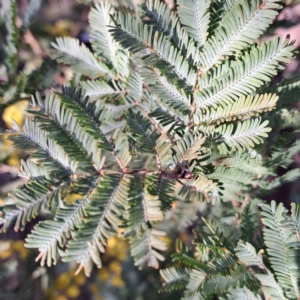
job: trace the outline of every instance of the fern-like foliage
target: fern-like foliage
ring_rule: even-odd
[[[28,160],[22,163],[20,174],[29,180],[16,191],[16,205],[1,208],[1,232],[12,226],[18,231],[41,212],[50,218],[39,222],[26,240],[27,247],[39,249],[41,262],[51,265],[61,256],[64,261],[77,261],[88,276],[94,263],[101,268],[101,253],[105,252],[107,240],[118,233],[129,240],[132,256],[139,267],[147,265],[157,268],[164,257],[161,252],[165,250],[164,231],[157,226],[165,217],[175,200],[180,199],[193,207],[200,203],[211,203],[215,205],[231,200],[241,200],[242,195],[254,198],[298,177],[299,169],[288,172],[280,178],[276,178],[275,172],[281,158],[285,158],[285,165],[290,166],[292,155],[300,149],[298,141],[290,147],[287,138],[279,147],[271,142],[270,158],[262,158],[262,146],[272,128],[268,124],[278,118],[276,103],[284,101],[284,92],[292,90],[294,86],[284,83],[271,92],[267,85],[293,56],[293,42],[276,37],[259,45],[253,44],[268,26],[280,7],[277,1],[244,0],[238,1],[227,0],[222,2],[205,0],[178,1],[178,12],[173,12],[160,0],[152,0],[141,6],[137,16],[114,11],[108,0],[95,4],[89,15],[93,51],[73,38],[59,38],[53,43],[52,58],[71,66],[80,78],[79,87],[66,86],[44,97],[37,93],[32,98],[33,106],[22,130],[15,123],[9,137],[17,147],[30,153]],[[183,270],[168,269],[161,274],[168,281],[165,290],[186,286],[185,299],[206,299],[212,294],[249,295],[255,299],[255,288],[259,287],[259,278],[241,262],[233,248],[215,232],[211,235],[200,233],[197,244],[199,256],[204,250],[209,252],[209,263],[192,257],[192,250],[181,245],[175,259],[187,265]],[[264,233],[272,268],[280,268],[275,283],[279,286],[287,279],[286,268],[293,281],[292,286],[280,287],[282,294],[297,296],[294,265],[277,266],[272,258],[271,242]],[[243,214],[245,225],[239,230],[245,241],[250,242],[255,224],[249,207]],[[282,243],[282,252],[291,243],[288,237]],[[76,198],[72,204],[66,200],[72,195]],[[21,77],[20,89],[24,84]],[[45,238],[46,231],[51,238]]]
[[[245,228],[250,221],[246,216],[250,211],[250,205],[247,206],[241,219],[239,241],[236,245],[232,245],[230,236],[220,236],[216,227],[208,224],[210,231],[208,235],[204,232],[198,233],[194,242],[195,247],[182,246],[178,249],[178,253],[173,254],[173,260],[178,261],[187,266],[186,268],[176,268],[161,270],[161,274],[166,283],[160,291],[170,291],[176,289],[185,289],[185,296],[181,299],[188,299],[192,296],[198,299],[210,299],[211,294],[217,295],[222,299],[262,299],[263,294],[267,299],[299,299],[299,262],[298,258],[299,245],[298,230],[299,204],[293,203],[290,215],[282,204],[276,205],[273,200],[270,205],[260,203],[261,210],[261,220],[264,225],[263,232],[263,241],[258,245],[254,245],[254,235],[250,236],[245,230],[253,231],[253,229],[259,231],[259,224],[252,223],[251,228]],[[266,250],[266,256],[263,249],[257,252],[257,248],[264,247],[265,244]],[[248,234],[248,243],[245,238]]]
[[[52,83],[51,78],[57,71],[57,63],[48,57],[45,58],[41,65],[30,73],[26,73],[18,71],[18,66],[19,58],[18,54],[24,46],[22,43],[22,39],[29,27],[33,17],[37,12],[41,4],[42,0],[30,1],[22,16],[18,11],[16,0],[2,0],[0,8],[0,23],[1,37],[0,54],[1,52],[0,62],[3,67],[0,86],[0,109],[2,109],[21,100],[29,100],[31,93],[50,87]],[[21,27],[17,25],[17,16],[20,16]]]

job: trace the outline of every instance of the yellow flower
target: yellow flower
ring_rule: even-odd
[[[86,282],[86,278],[84,274],[83,273],[79,273],[78,275],[74,277],[74,280],[77,284],[82,285]]]
[[[9,240],[4,240],[0,241],[0,253],[3,251],[8,250],[11,246],[11,241]]]
[[[112,285],[116,287],[120,287],[119,288],[123,287],[125,283],[124,282],[120,276],[114,276],[111,281]]]
[[[122,272],[122,268],[120,263],[116,261],[112,261],[109,265],[109,267],[110,271],[115,272],[113,273],[120,274]]]
[[[12,253],[12,251],[11,250],[7,250],[0,253],[0,259],[3,259],[4,260],[10,257]]]
[[[68,300],[68,298],[62,295],[60,295],[56,297],[55,300]],[[54,298],[53,297],[53,299],[54,299]]]
[[[1,141],[4,143],[1,143],[1,151],[9,152],[10,153],[14,153],[15,151],[15,149],[13,147],[13,142],[8,139],[8,136],[1,136]]]
[[[189,241],[189,237],[186,233],[182,233],[179,235],[179,239],[185,243],[188,243]]]
[[[49,25],[45,26],[46,31],[51,35],[56,36],[69,36],[70,34],[71,28],[75,25],[71,22],[67,20],[59,20],[53,25]]]
[[[109,239],[107,244],[107,248],[108,252],[116,247],[117,243],[117,238],[115,237],[113,237]]]
[[[94,294],[98,292],[99,290],[99,288],[97,284],[95,283],[94,283],[90,285],[90,291]]]
[[[10,257],[12,253],[11,246],[11,241],[1,241],[0,244],[0,259],[6,259]]]
[[[55,283],[55,287],[60,290],[63,290],[64,289],[70,284],[71,278],[68,273],[62,273],[58,278]]]
[[[55,300],[59,299],[56,295],[56,293],[50,288],[49,287],[46,291],[46,296],[45,298],[49,300],[55,299]]]
[[[166,248],[170,250],[172,241],[169,237],[165,236],[162,236],[161,238],[166,244],[167,246],[168,247]]]
[[[69,194],[65,197],[65,201],[69,204],[73,204],[76,200],[82,200],[83,198],[83,196],[78,194]]]
[[[21,259],[25,259],[27,256],[29,252],[29,250],[28,249],[24,247],[24,242],[20,240],[16,241],[12,243],[12,247],[14,251],[18,252],[21,258]]]
[[[15,152],[11,154],[7,161],[7,164],[11,166],[18,167],[20,166],[20,159],[17,153]]]
[[[28,102],[29,101],[22,101],[15,104],[11,105],[6,108],[5,109],[3,114],[2,117],[5,122],[7,126],[7,127],[11,128],[12,123],[11,118],[12,118],[16,121],[19,126],[21,126],[23,122],[25,113],[25,109],[27,108]]]
[[[118,237],[113,237],[108,240],[108,242],[106,254],[109,257],[115,257],[119,259],[121,261],[125,259],[126,257],[126,255],[127,243],[122,240],[117,238]]]
[[[100,269],[98,272],[99,279],[102,281],[106,281],[109,277],[109,271],[108,273],[107,269]]]
[[[116,258],[120,261],[126,260],[125,259],[127,256],[125,251],[119,251],[119,252],[116,256]]]
[[[80,292],[79,287],[74,284],[72,285],[68,288],[66,292],[68,296],[72,297],[70,298],[75,298],[79,296]]]

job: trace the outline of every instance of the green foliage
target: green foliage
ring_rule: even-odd
[[[247,240],[245,236],[245,229],[249,221],[246,217],[250,209],[250,204],[246,207],[240,221],[240,240],[236,245],[232,245],[231,238],[220,235],[214,225],[208,224],[209,234],[203,231],[197,233],[193,248],[181,245],[176,253],[172,255],[174,261],[178,261],[187,266],[186,268],[176,268],[160,270],[165,283],[161,291],[170,291],[176,289],[185,289],[185,296],[181,299],[189,299],[193,296],[197,299],[213,299],[210,297],[218,295],[222,299],[262,299],[263,294],[267,299],[299,299],[299,253],[299,239],[298,230],[299,204],[292,203],[292,210],[290,216],[282,204],[277,205],[273,200],[270,205],[261,203],[261,221],[265,226],[261,233],[258,223],[250,225],[257,231],[257,235],[263,234],[263,241],[258,245],[252,244],[254,235]],[[262,255],[264,250],[266,246],[266,255]],[[256,251],[257,247],[262,250]],[[270,269],[266,266],[270,264]]]
[[[31,0],[28,5],[24,14],[22,21],[22,25],[21,32],[23,33],[27,30],[34,15],[36,14],[40,7],[42,2],[41,0],[33,1]]]
[[[21,100],[30,100],[30,94],[50,87],[52,83],[52,77],[57,71],[57,63],[48,57],[47,56],[39,67],[29,73],[20,72],[18,64],[20,59],[19,54],[20,50],[24,47],[23,42],[24,36],[29,27],[33,17],[37,12],[41,4],[41,0],[31,0],[26,8],[24,13],[21,17],[21,27],[17,27],[17,16],[18,14],[16,1],[12,0],[3,0],[0,5],[0,27],[2,40],[0,46],[0,63],[2,66],[0,73],[1,78],[0,93],[0,109],[2,109]]]
[[[284,82],[271,89],[270,82],[294,55],[293,41],[276,37],[258,45],[253,42],[268,28],[281,6],[275,1],[246,0],[236,1],[178,1],[178,14],[158,0],[154,0],[142,5],[137,15],[116,13],[108,1],[97,2],[90,12],[91,36],[93,51],[73,38],[59,38],[53,43],[52,58],[71,66],[79,79],[78,85],[73,82],[43,98],[38,92],[32,98],[33,106],[22,130],[15,123],[9,136],[14,145],[30,154],[26,162],[22,162],[20,174],[29,179],[16,191],[16,205],[1,207],[1,231],[5,232],[12,226],[17,230],[23,230],[26,224],[41,212],[48,218],[39,222],[26,239],[26,247],[39,249],[42,264],[55,264],[59,256],[65,261],[76,261],[87,276],[91,273],[93,262],[100,268],[108,239],[117,234],[129,240],[132,255],[137,266],[158,268],[167,247],[164,237],[167,233],[161,223],[173,212],[172,205],[180,201],[192,208],[190,214],[185,216],[187,225],[198,216],[193,208],[202,203],[216,220],[217,209],[232,203],[244,203],[232,207],[232,213],[216,222],[204,222],[209,230],[198,232],[194,249],[178,243],[178,253],[172,256],[176,262],[186,265],[183,269],[169,268],[160,272],[166,283],[162,290],[168,291],[185,288],[184,299],[211,299],[217,295],[226,299],[260,299],[261,290],[272,299],[295,299],[299,297],[298,285],[297,258],[299,227],[299,206],[293,206],[292,215],[288,216],[282,205],[263,204],[260,198],[284,183],[299,179],[299,169],[288,170],[280,177],[275,174],[279,166],[290,167],[293,157],[299,150],[299,140],[290,144],[291,135],[282,135],[280,130],[286,128],[286,118],[281,109],[296,100],[297,83]],[[263,263],[259,250],[263,247],[261,239],[254,240],[258,227],[256,203],[261,204],[265,247],[267,251],[268,269]],[[229,238],[225,223],[232,219],[241,224],[233,229],[235,236]],[[33,79],[20,77],[16,91],[23,91],[24,81]],[[293,97],[286,102],[284,98],[294,92]],[[278,122],[277,131],[271,125]],[[242,216],[236,220],[236,211]]]

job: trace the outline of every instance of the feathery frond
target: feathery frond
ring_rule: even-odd
[[[261,283],[263,291],[272,299],[287,299],[285,296],[283,291],[281,287],[275,279],[271,271],[264,266],[261,255],[257,255],[255,248],[251,244],[247,243],[239,242],[235,250],[238,257],[241,261],[243,263],[247,266],[257,266],[264,269],[267,274],[255,274],[255,276]]]
[[[160,289],[161,292],[170,292],[170,291],[182,289],[187,285],[189,276],[189,270],[187,269],[177,269],[173,267],[171,268],[164,269],[160,271],[160,274],[165,282],[161,288]]]
[[[90,99],[97,99],[101,98],[105,96],[115,96],[115,97],[123,93],[125,93],[125,91],[120,90],[120,89],[115,83],[114,88],[110,86],[107,82],[98,80],[94,80],[96,81],[85,81],[81,82],[81,86],[85,89],[86,95],[90,97]]]
[[[147,83],[153,92],[160,100],[163,104],[186,121],[186,117],[190,115],[191,111],[191,101],[184,91],[184,90],[179,91],[177,87],[169,81],[166,77],[161,75],[161,73],[158,69],[154,68],[144,68],[142,75],[147,81]]]
[[[57,60],[60,62],[72,65],[75,71],[82,73],[92,78],[107,76],[114,78],[114,73],[102,62],[97,60],[97,59],[84,44],[80,45],[76,39],[68,37],[63,38],[57,38],[55,43],[51,44],[57,51],[52,51],[51,54],[52,58]]]
[[[213,66],[220,63],[227,56],[232,55],[242,50],[253,43],[269,26],[272,22],[272,19],[278,14],[277,10],[281,7],[273,0],[264,1],[257,0],[249,2],[246,0],[236,2],[234,1],[229,1],[231,4],[224,15],[221,22],[222,25],[217,28],[214,34],[207,42],[200,55],[200,69],[205,73]]]
[[[288,38],[282,43],[280,37],[276,37],[271,40],[258,46],[252,46],[249,52],[246,52],[242,58],[232,63],[231,67],[228,72],[213,80],[204,90],[195,93],[195,100],[198,108],[216,107],[218,105],[225,106],[236,101],[242,96],[250,94],[258,88],[269,81],[277,74],[277,70],[283,69],[281,63],[288,63],[293,54],[293,43],[289,43]]]
[[[152,130],[152,126],[150,121],[142,116],[139,112],[136,115],[132,110],[128,110],[128,114],[126,117],[127,125],[128,125],[133,136],[137,140],[139,149],[142,153],[155,153],[156,141],[158,139],[159,135],[155,130]]]
[[[278,99],[278,96],[274,94],[264,94],[253,96],[251,95],[246,98],[243,96],[235,102],[224,107],[217,107],[216,109],[212,108],[205,111],[205,114],[199,113],[197,121],[201,123],[215,124],[218,125],[221,123],[233,121],[238,120],[243,120],[248,119],[254,116],[257,116],[262,113],[271,111],[271,110],[275,109],[275,106]]]
[[[73,38],[58,38],[53,45],[52,57],[59,62],[68,64],[77,74],[70,86],[63,86],[61,92],[53,90],[50,95],[36,94],[22,131],[14,121],[9,138],[16,147],[29,153],[29,158],[21,163],[19,175],[27,179],[16,191],[16,204],[0,207],[0,231],[5,232],[11,227],[23,230],[26,224],[39,214],[47,213],[47,220],[40,221],[26,238],[26,247],[39,249],[38,261],[49,266],[56,263],[59,257],[64,261],[77,261],[79,265],[77,272],[84,269],[86,275],[91,274],[93,264],[100,268],[108,239],[121,230],[120,236],[128,239],[135,264],[141,268],[147,265],[157,269],[164,258],[162,253],[166,248],[164,219],[175,220],[178,227],[201,225],[205,230],[198,231],[192,248],[179,243],[173,261],[187,266],[183,268],[168,268],[160,273],[166,282],[163,291],[185,289],[182,299],[261,299],[262,293],[269,299],[299,299],[299,206],[293,204],[291,216],[281,205],[277,206],[272,202],[270,207],[257,197],[300,177],[299,169],[292,168],[281,176],[277,175],[277,167],[289,168],[300,149],[300,143],[288,127],[296,124],[293,115],[297,110],[288,110],[288,106],[297,100],[299,81],[284,81],[272,88],[270,82],[294,55],[293,41],[276,37],[264,43],[253,44],[272,22],[280,6],[277,0],[203,0],[179,0],[173,12],[160,0],[146,1],[135,14],[117,12],[110,1],[96,1],[89,15],[92,50]],[[28,75],[16,75],[19,41],[40,1],[31,1],[24,18],[23,29],[16,28],[16,6],[11,0],[5,0],[1,13],[0,25],[6,30],[0,52],[4,54],[6,84],[0,88],[1,106],[5,107],[18,101],[23,94],[30,94],[47,86],[40,74],[53,74],[57,65],[45,65]],[[257,203],[262,207],[263,237],[258,224]],[[263,263],[261,247],[266,250]]]
[[[113,23],[110,16],[113,12],[113,8],[108,1],[97,3],[94,8],[92,8],[89,15],[89,19],[91,26],[91,41],[93,48],[98,55],[103,60],[114,68],[121,77],[127,77],[129,68],[128,69],[129,59],[127,53],[115,42],[109,32],[109,27],[113,25]]]
[[[252,148],[256,145],[263,143],[263,137],[268,137],[267,132],[271,132],[271,128],[267,127],[268,121],[261,122],[260,118],[256,118],[237,123],[236,129],[235,130],[233,124],[219,126],[216,131],[222,136],[216,141],[219,143],[218,148],[221,154],[226,154],[237,150],[239,151]]]
[[[285,264],[285,261],[288,257],[288,247],[287,245],[290,239],[290,231],[279,224],[284,220],[286,214],[286,210],[281,203],[276,207],[275,201],[271,201],[271,206],[265,205],[260,205],[262,209],[261,215],[263,216],[262,221],[265,226],[266,226],[263,231],[264,233],[264,238],[271,265],[275,273],[276,278],[279,283],[283,288],[288,298],[295,298],[299,297],[298,274],[294,272],[294,266]]]
[[[251,153],[247,152],[243,153],[244,152],[239,152],[225,159],[223,162],[226,166],[254,174],[261,175],[266,174],[270,172],[267,167],[263,166],[262,156],[260,155],[252,156]]]
[[[135,265],[141,267],[147,264],[152,267],[157,268],[159,267],[159,262],[165,259],[158,251],[166,250],[165,242],[160,237],[165,236],[165,232],[153,228],[153,224],[163,219],[163,213],[160,206],[160,202],[157,195],[152,195],[145,187],[145,175],[137,175],[130,178],[128,207],[128,216],[126,217],[125,232],[124,231],[125,236],[130,238],[131,253],[135,260]]]
[[[240,238],[245,242],[253,243],[255,232],[258,226],[258,222],[255,218],[255,214],[251,208],[251,204],[249,202],[244,209],[244,210],[241,216],[240,232],[241,234]]]
[[[208,33],[209,17],[210,17],[209,12],[210,1],[204,0],[206,1],[200,1],[194,0],[190,1],[184,0],[178,0],[178,11],[181,23],[184,29],[188,32],[189,36],[193,38],[198,44],[199,47],[204,46]]]
[[[175,14],[168,7],[164,2],[157,0],[148,1],[142,5],[143,21],[146,24],[153,26],[155,31],[159,31],[170,37],[170,39],[174,46],[180,47],[182,42],[181,35],[183,35],[177,31],[182,31],[178,25],[179,21]]]
[[[85,218],[81,218],[78,226],[78,230],[72,231],[72,236],[74,239],[70,240],[67,245],[67,249],[64,254],[63,260],[66,261],[75,260],[80,264],[78,271],[84,268],[86,274],[89,275],[92,269],[92,261],[99,267],[101,267],[101,262],[100,253],[105,252],[104,248],[107,244],[107,240],[115,234],[116,234],[117,226],[120,221],[120,208],[123,207],[124,203],[123,195],[127,193],[129,185],[127,178],[119,174],[114,175],[107,175],[100,179],[99,183],[91,193],[87,204],[84,208],[84,214]]]
[[[288,107],[289,105],[299,101],[300,100],[299,95],[300,82],[299,78],[294,78],[296,79],[289,80],[285,80],[278,84],[274,86],[272,86],[266,89],[269,92],[273,92],[280,96],[277,105],[277,107]]]
[[[188,33],[184,30],[180,24],[179,18],[177,17],[175,12],[170,10],[168,6],[162,1],[158,0],[151,0],[142,5],[142,21],[147,24],[153,27],[155,31],[161,32],[169,38],[174,47],[179,48],[182,54],[187,57],[190,62],[194,63],[199,60],[199,51],[195,43],[194,39],[189,38]]]
[[[259,296],[261,295],[256,295],[251,291],[245,287],[243,288],[237,288],[232,290],[226,295],[226,299],[229,300],[261,300],[263,299]]]
[[[1,229],[6,231],[10,227],[14,225],[14,230],[18,231],[19,229],[24,230],[26,224],[39,215],[41,211],[47,207],[47,203],[51,197],[54,193],[59,191],[65,187],[69,182],[62,182],[58,184],[44,178],[38,178],[29,182],[21,186],[16,190],[17,206],[18,210],[9,210],[6,212],[4,207],[3,215],[4,213],[4,222]]]
[[[48,220],[40,222],[38,224],[31,233],[26,239],[26,247],[31,248],[38,248],[40,253],[37,259],[41,260],[42,267],[46,262],[48,266],[52,266],[52,260],[54,265],[55,263],[56,265],[58,256],[63,256],[63,248],[65,244],[66,238],[70,236],[71,229],[75,230],[75,224],[80,221],[81,216],[83,207],[87,204],[85,200],[84,201],[76,202],[71,205],[64,207],[60,208],[56,213],[55,220]],[[47,235],[44,233],[47,232]]]
[[[119,15],[116,21],[117,26],[110,30],[115,39],[125,48],[134,53],[136,53],[142,50],[148,49],[152,52],[143,57],[143,60],[148,64],[146,65],[154,66],[167,72],[166,76],[168,77],[174,78],[174,73],[176,81],[180,81],[188,87],[192,87],[195,85],[196,77],[196,72],[192,70],[188,63],[177,49],[172,44],[169,39],[157,31],[154,33],[152,27],[146,24],[142,24],[136,19],[128,15]]]
[[[193,201],[197,201],[201,202],[205,200],[205,201],[209,202],[216,199],[216,197],[214,189],[216,187],[217,183],[203,176],[200,176],[200,177],[193,181],[192,183],[186,180],[182,182],[182,186],[179,195],[184,197],[187,200]]]
[[[19,127],[14,121],[13,124],[12,131],[18,133],[18,135],[11,135],[9,138],[14,144],[17,147],[26,151],[31,151],[32,157],[38,160],[39,163],[43,163],[45,169],[54,173],[56,172],[62,174],[59,176],[63,176],[64,172],[68,174],[75,171],[77,167],[76,163],[73,163],[68,157],[61,147],[59,146],[53,141],[46,137],[46,133],[41,130],[37,124],[33,122],[29,122],[27,118],[23,127],[23,132],[21,132]]]

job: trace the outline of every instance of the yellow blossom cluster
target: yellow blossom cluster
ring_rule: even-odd
[[[28,101],[22,101],[17,103],[16,103],[5,108],[4,112],[2,116],[2,117],[5,122],[7,127],[10,128],[12,127],[12,121],[11,119],[13,118],[19,126],[22,126],[24,119],[26,115],[26,111],[25,111],[28,106]],[[20,159],[19,154],[13,147],[11,141],[4,137],[2,139],[3,143],[0,144],[0,151],[1,153],[6,155],[6,160],[8,165],[10,166],[19,167],[20,163]],[[1,158],[4,159],[4,157]]]
[[[55,280],[54,285],[54,289],[52,286],[48,288],[47,295],[47,299],[52,300],[62,300],[75,299],[79,297],[81,292],[80,293],[80,289],[86,282],[86,278],[84,274],[82,273],[75,275],[74,269],[71,269],[66,272],[63,273]]]
[[[29,251],[29,250],[24,247],[24,241],[22,240],[15,240],[17,241],[11,240],[3,240],[1,241],[0,242],[0,261],[9,259],[15,255],[20,258],[20,259],[25,260],[28,255]]]

